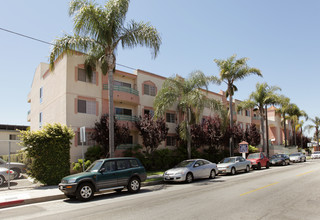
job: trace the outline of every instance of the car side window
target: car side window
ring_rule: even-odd
[[[260,157],[262,160],[264,157],[264,155],[262,153]]]
[[[115,161],[106,161],[103,166],[104,169],[105,167],[106,171],[107,172],[115,171],[115,166],[116,168],[115,163]]]
[[[204,162],[200,160],[196,162],[195,165],[198,164],[198,166],[200,166],[204,165]]]
[[[244,158],[240,158],[240,162],[244,162],[246,160]]]
[[[130,168],[129,161],[127,160],[118,160],[117,162],[116,160],[117,166],[117,170],[121,170]]]
[[[138,160],[131,159],[130,162],[131,167],[139,167],[139,165],[137,161]]]

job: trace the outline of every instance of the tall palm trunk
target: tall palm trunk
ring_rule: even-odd
[[[318,127],[316,127],[316,131],[317,143],[317,151],[319,151],[319,131]]]
[[[187,114],[187,130],[188,134],[187,135],[187,147],[188,159],[191,159],[191,130],[190,126],[191,118],[191,113],[190,111],[192,110],[188,109]]]
[[[261,118],[260,119],[261,126],[262,136],[263,143],[262,148],[262,152],[266,151],[265,150],[265,143],[266,145],[265,140],[265,136],[264,121],[264,111],[263,107],[259,107],[261,108],[259,109]]]
[[[267,105],[265,106],[266,114],[266,121],[265,119],[266,123],[266,140],[267,154],[268,159],[269,157],[269,133],[268,118],[268,114]]]
[[[233,128],[233,107],[232,109],[233,100],[231,88],[232,88],[230,84],[228,87],[229,99],[229,103],[230,119],[230,128]],[[230,151],[230,156],[233,156],[234,154],[234,146],[233,135],[232,133],[229,141]]]
[[[286,124],[285,113],[283,114],[284,122],[284,129],[285,143],[285,147],[287,147],[287,134],[286,129],[287,131],[286,126]]]
[[[114,152],[115,148],[114,143],[114,113],[113,90],[114,86],[113,79],[113,72],[115,68],[115,58],[112,53],[107,55],[108,69],[108,76],[109,102],[109,151],[110,155],[109,155],[112,159],[114,156]]]
[[[301,126],[301,149],[303,149],[303,136],[302,132],[303,132],[302,128],[302,124]]]
[[[294,142],[294,146],[296,146],[296,131],[295,126],[296,128],[295,122],[293,122],[293,130]]]

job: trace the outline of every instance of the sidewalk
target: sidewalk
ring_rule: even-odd
[[[58,189],[58,186],[37,186],[30,188],[14,189],[2,191],[0,191],[0,209],[2,208],[15,206],[19,205],[23,205],[42,202],[55,200],[62,199],[66,198],[64,194]],[[147,186],[156,185],[162,183],[162,180],[158,181],[143,182],[141,185],[143,186]],[[162,175],[154,175],[152,176],[148,176],[147,179],[159,178]]]

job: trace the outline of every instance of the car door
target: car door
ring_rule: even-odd
[[[266,166],[266,158],[264,154],[262,153],[260,153],[260,156],[261,166],[264,167]]]
[[[116,169],[117,180],[118,182],[117,181],[118,186],[127,186],[129,180],[132,174],[132,171],[130,163],[128,159],[121,159],[116,161],[116,165],[117,171]]]
[[[241,169],[244,170],[246,169],[247,164],[246,159],[245,159],[242,157],[240,157],[239,160],[241,164]]]
[[[114,160],[105,161],[101,168],[99,169],[104,169],[104,171],[103,172],[99,172],[96,177],[96,185],[98,190],[101,189],[109,188],[117,186],[117,179],[116,168],[116,164]]]
[[[203,166],[204,164],[202,160],[197,160],[193,166],[193,172],[194,178],[202,178],[204,174],[204,169],[203,171],[204,166]]]
[[[244,169],[243,165],[244,166],[243,162],[241,162],[240,157],[236,157],[236,161],[235,164],[236,170],[240,170]]]

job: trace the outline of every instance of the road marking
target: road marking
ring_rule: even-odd
[[[257,191],[268,187],[279,183],[280,182],[276,182],[271,184],[270,184],[256,189],[242,194],[240,196],[246,195],[252,193],[252,192],[256,192]]]
[[[311,170],[313,171],[309,171],[298,175],[296,176],[302,176],[308,174],[312,172],[314,172],[314,170]]]

